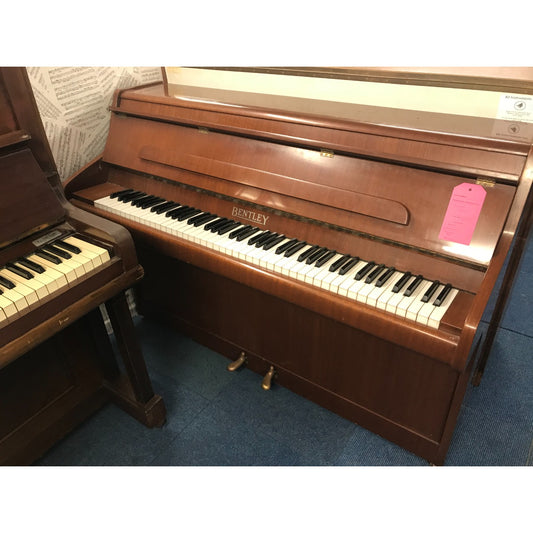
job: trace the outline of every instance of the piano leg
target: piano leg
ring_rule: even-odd
[[[105,306],[111,322],[120,354],[125,367],[126,375],[113,382],[109,382],[107,386],[113,401],[132,416],[148,427],[160,427],[165,423],[166,411],[162,398],[154,394],[151,383],[137,338],[126,297],[123,291],[116,296],[106,302]]]

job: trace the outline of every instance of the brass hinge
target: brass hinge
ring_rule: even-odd
[[[200,133],[206,134],[209,133],[209,129],[205,127],[198,127],[199,134]]]
[[[475,183],[483,186],[486,187],[493,187],[495,184],[495,180],[492,178],[477,178]]]
[[[331,150],[325,149],[321,149],[320,155],[323,157],[327,157],[332,158],[334,157],[334,152]]]

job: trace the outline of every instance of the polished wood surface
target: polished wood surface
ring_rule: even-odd
[[[161,83],[115,93],[109,137],[103,155],[65,183],[65,191],[73,205],[126,225],[133,234],[145,276],[137,290],[139,311],[160,317],[234,360],[245,352],[248,367],[264,375],[274,366],[274,380],[436,463],[443,463],[467,384],[482,345],[480,321],[526,207],[533,177],[531,140],[502,138],[494,134],[495,121],[343,104],[183,87],[171,95]],[[100,209],[93,201],[129,187],[246,223],[244,212],[252,211],[260,227],[337,250],[449,283],[460,290],[437,330],[295,280]],[[483,185],[487,197],[469,247],[437,238],[454,186],[463,183]]]
[[[148,427],[163,425],[165,418],[165,408],[161,397],[154,393],[134,331],[124,292],[143,277],[143,269],[139,264],[130,234],[123,227],[77,208],[66,200],[42,126],[25,70],[20,68],[1,68],[0,74],[0,207],[2,214],[0,233],[0,267],[33,253],[44,243],[58,236],[76,235],[108,252],[111,259],[72,280],[61,288],[33,300],[0,322],[0,465],[30,464],[78,424],[109,400],[114,401]],[[112,347],[99,306],[105,306],[111,319],[118,348],[117,354]],[[116,360],[118,354],[126,371],[120,372]]]

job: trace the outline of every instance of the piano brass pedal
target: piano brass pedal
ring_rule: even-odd
[[[275,375],[275,371],[274,366],[270,366],[270,368],[266,375],[264,377],[262,381],[262,388],[265,390],[270,390],[272,382],[273,379]]]
[[[241,352],[239,358],[236,360],[228,364],[227,369],[227,370],[232,372],[235,371],[245,364],[247,359],[245,352]]]

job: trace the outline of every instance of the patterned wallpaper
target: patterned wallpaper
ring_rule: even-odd
[[[108,110],[115,89],[130,87],[161,80],[162,76],[160,67],[26,67],[44,126],[60,177],[64,180],[77,171],[103,151],[108,131],[110,115]]]

